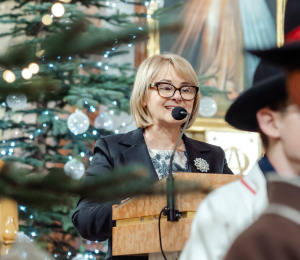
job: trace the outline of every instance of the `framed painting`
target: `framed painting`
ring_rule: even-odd
[[[172,11],[169,16],[180,19],[184,22],[182,29],[179,33],[173,33],[165,34],[160,36],[160,52],[170,52],[178,54],[185,58],[191,63],[195,70],[197,75],[210,76],[214,76],[202,84],[220,90],[211,92],[211,96],[217,103],[218,109],[214,117],[224,117],[226,111],[234,99],[244,90],[251,86],[253,75],[258,63],[258,59],[244,51],[246,49],[263,49],[276,46],[277,42],[276,35],[276,6],[277,2],[273,0],[254,0],[250,1],[240,0],[185,0],[182,6]],[[163,6],[167,8],[180,2],[179,0],[165,0]]]

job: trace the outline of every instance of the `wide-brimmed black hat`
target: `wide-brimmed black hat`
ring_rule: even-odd
[[[257,68],[255,73],[252,87],[244,91],[234,102],[228,110],[225,117],[226,122],[238,129],[247,131],[258,132],[258,125],[257,121],[256,116],[257,111],[264,107],[274,104],[274,103],[287,98],[287,93],[285,85],[285,73],[279,69],[272,66],[264,61],[261,61]]]
[[[289,69],[295,69],[300,68],[300,0],[288,0],[286,5],[284,25],[284,30],[285,42],[283,47],[277,48],[273,48],[266,50],[261,51],[257,50],[248,50],[252,53],[273,64]]]

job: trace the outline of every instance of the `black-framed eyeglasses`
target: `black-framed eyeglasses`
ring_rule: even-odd
[[[198,91],[199,91],[199,87],[196,86],[184,85],[182,87],[178,88],[171,84],[166,82],[155,82],[151,84],[150,83],[150,88],[156,88],[158,92],[159,95],[164,98],[169,98],[173,96],[175,94],[176,90],[178,90],[182,98],[182,99],[187,100],[189,101],[194,99],[195,98]]]

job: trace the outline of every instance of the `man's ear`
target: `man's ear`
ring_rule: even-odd
[[[269,108],[266,107],[261,109],[256,113],[256,116],[259,127],[264,134],[271,138],[272,138],[276,139],[280,137],[280,134],[278,121],[279,117],[278,112],[274,111]]]

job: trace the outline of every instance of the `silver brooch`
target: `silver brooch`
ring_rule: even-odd
[[[194,165],[195,165],[197,169],[203,172],[207,172],[209,169],[209,165],[206,160],[205,160],[201,158],[196,158],[194,161]]]

